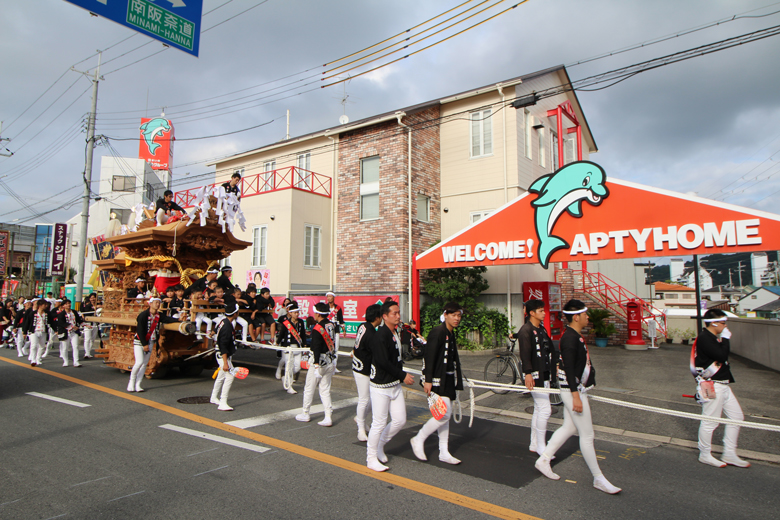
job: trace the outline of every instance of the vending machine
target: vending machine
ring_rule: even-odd
[[[565,328],[562,311],[562,297],[561,284],[554,282],[523,282],[523,301],[525,302],[529,300],[536,299],[544,301],[545,305],[545,314],[544,325],[553,340],[559,340],[562,335]]]

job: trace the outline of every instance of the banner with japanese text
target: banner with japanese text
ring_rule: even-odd
[[[7,273],[8,257],[10,238],[10,231],[0,231],[0,272],[4,277]]]
[[[388,296],[395,301],[399,301],[400,295],[351,296],[335,296],[335,303],[341,307],[345,324],[345,329],[346,337],[354,338],[357,332],[359,325],[365,321],[365,311],[368,306],[374,304],[382,304]],[[308,316],[313,315],[314,307],[317,303],[326,301],[325,296],[304,296],[296,295],[292,298],[299,304],[299,317],[305,320]],[[277,319],[284,297],[274,296],[275,303],[274,318]]]
[[[67,224],[62,223],[58,223],[53,226],[52,246],[51,269],[51,276],[63,276],[65,273],[66,258]]]

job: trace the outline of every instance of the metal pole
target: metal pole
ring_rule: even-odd
[[[84,180],[85,184],[82,209],[78,259],[77,262],[78,270],[76,278],[76,293],[75,300],[77,309],[83,298],[83,291],[85,268],[85,254],[88,235],[88,227],[92,172],[97,101],[100,66],[102,55],[102,51],[99,55],[98,65],[95,71],[93,82],[92,103],[91,111],[89,117],[87,137],[87,148]]]
[[[698,255],[693,255],[694,266],[695,280],[695,291],[696,305],[697,313],[696,311],[697,326],[696,333],[698,337],[698,335],[702,329],[702,318],[700,300],[701,302],[701,292],[699,274],[699,259]]]

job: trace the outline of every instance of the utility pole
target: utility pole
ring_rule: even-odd
[[[697,321],[696,332],[697,336],[701,332],[702,328],[701,298],[701,294],[700,277],[699,270],[700,268],[698,255],[693,255],[693,259],[695,275],[695,287],[696,309],[696,323]]]
[[[86,249],[88,237],[88,232],[89,210],[91,194],[91,186],[96,116],[98,89],[98,85],[100,78],[100,65],[103,53],[99,51],[98,65],[94,73],[92,95],[92,104],[88,122],[86,160],[84,175],[84,190],[81,221],[80,239],[78,243],[78,251],[75,304],[78,309],[83,299],[83,286],[85,282],[84,276],[85,272]]]
[[[13,156],[13,152],[11,152],[6,147],[5,151],[9,153],[0,152],[0,156],[9,157]],[[8,138],[4,138],[0,137],[0,145],[4,141],[10,141],[10,139]],[[2,135],[2,121],[0,121],[0,136]]]
[[[737,270],[739,275],[739,285],[741,289],[743,287],[742,280],[742,269],[743,271],[742,265],[742,261],[739,261]]]

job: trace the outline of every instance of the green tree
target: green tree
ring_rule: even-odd
[[[429,295],[443,305],[451,301],[455,301],[461,304],[466,311],[475,311],[483,305],[477,301],[477,297],[483,292],[489,288],[489,284],[483,275],[488,269],[482,265],[478,267],[469,267],[426,270],[423,275],[423,279],[425,290]]]

